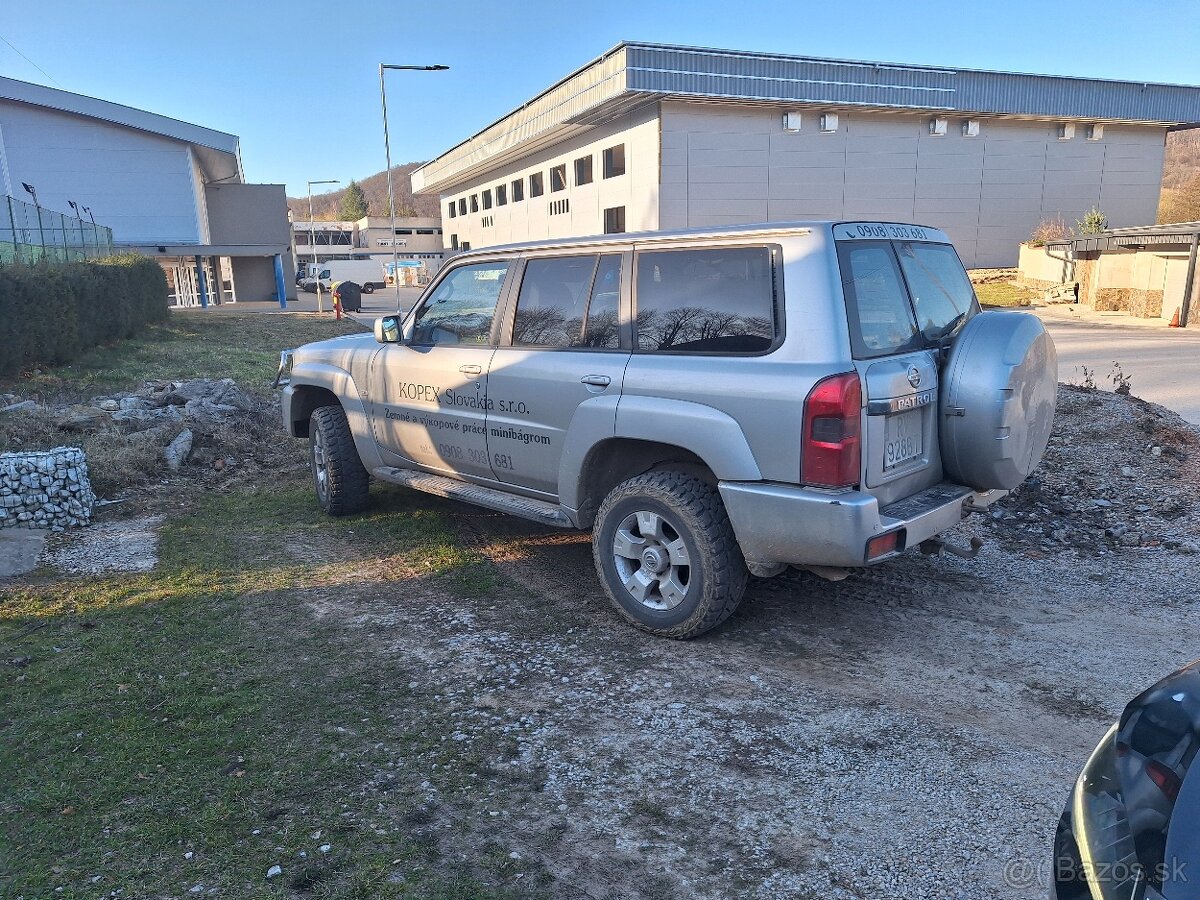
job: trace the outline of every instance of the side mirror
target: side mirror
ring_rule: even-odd
[[[375,340],[380,343],[400,343],[402,330],[401,325],[403,320],[398,316],[385,316],[376,319],[374,325]]]

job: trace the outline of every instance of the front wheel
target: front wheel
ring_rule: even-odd
[[[341,406],[328,406],[315,409],[310,416],[310,463],[316,496],[321,509],[329,515],[338,516],[350,515],[362,511],[368,504],[369,476],[357,452],[345,412]]]
[[[362,288],[362,292],[366,294],[372,294],[375,289],[374,285],[370,283],[365,283]]]
[[[748,577],[746,565],[717,490],[699,479],[683,472],[667,470],[645,473],[621,483],[608,494],[598,513],[593,538],[593,553],[597,571],[610,599],[628,621],[649,633],[680,639],[691,639],[719,625],[735,611],[744,593]]]

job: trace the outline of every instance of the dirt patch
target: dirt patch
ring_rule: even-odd
[[[118,572],[140,573],[152,571],[157,563],[158,534],[164,516],[154,515],[93,524],[88,528],[53,535],[41,557],[41,563],[64,574],[85,575]]]

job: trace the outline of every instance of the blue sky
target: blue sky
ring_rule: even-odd
[[[164,114],[239,135],[248,181],[287,183],[290,195],[303,194],[306,180],[361,178],[384,169],[377,63],[450,65],[448,72],[388,74],[389,111],[394,162],[431,158],[483,127],[623,39],[822,56],[1179,83],[1200,84],[1200,19],[1195,0],[1090,0],[1086,3],[956,0],[880,0],[760,2],[713,0],[689,2],[557,2],[355,3],[261,0],[103,0],[64,2],[47,1],[0,20],[0,73]]]

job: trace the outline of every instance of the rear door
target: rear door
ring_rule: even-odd
[[[614,419],[630,351],[621,311],[627,308],[629,253],[616,252],[534,256],[525,261],[513,306],[491,365],[488,383],[487,448],[496,478],[507,483],[549,495],[558,495],[558,472],[566,435],[581,404],[590,403],[598,408],[597,415]]]
[[[863,486],[885,503],[906,497],[943,480],[939,441],[938,389],[940,345],[951,338],[978,309],[970,283],[956,254],[943,232],[912,226],[877,223],[840,224],[834,228],[853,353],[863,388],[866,406],[863,431]]]

